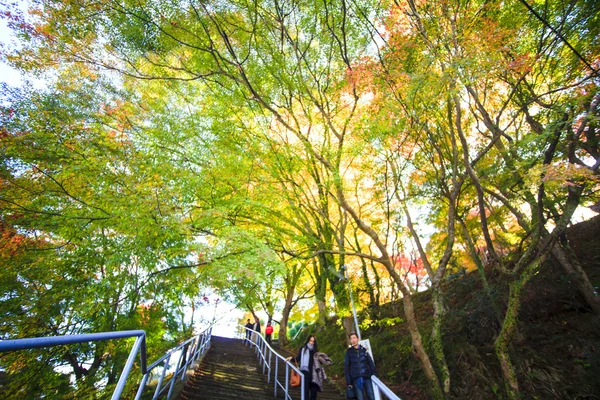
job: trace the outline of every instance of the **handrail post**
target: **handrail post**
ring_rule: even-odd
[[[244,343],[249,342],[249,345],[256,346],[255,350],[259,362],[263,363],[263,375],[265,367],[269,369],[268,374],[268,382],[271,383],[272,361],[273,355],[275,355],[274,382],[274,398],[277,398],[278,390],[278,385],[284,391],[283,395],[286,400],[291,400],[290,391],[290,369],[297,371],[300,375],[301,382],[300,387],[300,394],[301,400],[307,400],[303,389],[305,385],[306,378],[303,372],[286,361],[284,357],[273,349],[262,337],[255,339],[252,337],[247,341],[244,335],[242,339]],[[398,396],[391,391],[388,387],[375,376],[372,376],[373,392],[376,400],[382,400],[382,395],[391,400],[401,400]],[[279,382],[279,362],[280,358],[284,363],[284,380]],[[248,331],[244,326],[241,332]],[[252,331],[254,335],[257,332]],[[257,340],[261,340],[260,344]]]
[[[202,334],[200,338],[199,337],[200,343],[198,352],[197,357],[199,357],[198,353],[199,354],[203,353],[207,342],[208,342],[208,338],[210,337],[210,334]]]
[[[199,353],[200,353],[198,356],[197,354],[197,359],[200,355],[201,354],[203,354],[205,350],[205,348],[209,340],[210,335],[203,335],[201,339],[202,343],[201,345],[201,349]]]
[[[305,374],[303,373],[301,373],[301,384],[300,388],[301,394],[301,400],[305,400],[305,389],[304,391],[305,383]]]
[[[202,334],[198,334],[196,338],[194,350],[192,357],[193,361],[196,361],[198,354],[201,350],[202,341],[201,343]]]
[[[269,364],[268,379],[268,383],[270,383],[271,371],[272,355],[273,357],[272,351],[273,350],[269,349]]]
[[[371,379],[373,384],[374,389],[374,393],[376,397],[376,399],[381,399],[381,392],[385,395],[387,399],[392,400],[401,400],[398,396],[391,391],[380,379],[373,375]]]
[[[260,358],[261,350],[259,341],[257,337],[255,335],[255,349],[257,356],[258,361]]]
[[[286,362],[285,365],[285,389],[286,397],[289,392],[289,363]]]
[[[170,363],[172,354],[176,351],[180,351],[180,355],[170,387],[169,396],[171,396],[174,383],[178,376],[179,369],[183,364],[183,371],[182,378],[184,378],[189,365],[206,350],[206,346],[210,343],[212,331],[211,325],[195,339],[192,337],[167,353],[148,368],[147,363],[146,333],[142,330],[91,333],[90,334],[55,336],[35,338],[0,340],[0,353],[10,351],[45,348],[65,345],[132,338],[136,338],[114,390],[111,399],[116,400],[120,398],[135,362],[136,355],[140,352],[140,370],[142,377],[134,399],[138,400],[141,398],[154,368],[163,364],[163,370],[152,400],[157,399],[163,391],[162,384]],[[182,362],[182,356],[186,356],[186,363]],[[202,346],[198,346],[201,340]]]
[[[152,400],[156,400],[160,394],[162,383],[170,362],[171,355],[169,354],[163,363],[163,370],[160,377],[158,382],[157,385],[154,396],[153,396]]]
[[[196,354],[195,352],[194,358],[197,359],[199,354],[203,352],[204,344],[204,335],[202,334],[201,333],[198,337],[198,344],[196,350]]]
[[[194,356],[195,361],[199,356],[199,354],[203,353],[204,349],[204,335],[202,334],[201,333],[198,337],[198,342]]]
[[[265,369],[267,366],[266,350],[266,346],[262,346],[261,356],[262,358],[263,370],[262,372],[264,376],[265,370]]]
[[[194,356],[196,353],[196,348],[198,340],[198,336],[195,336],[189,347],[188,351],[187,362],[185,367],[185,371],[183,374],[181,379],[184,380],[185,376],[186,373],[189,368],[189,365],[193,364],[195,360]]]
[[[374,394],[375,400],[381,400],[381,394],[380,390],[378,386],[374,384],[372,384],[373,388],[373,392]]]
[[[277,398],[278,377],[278,368],[279,360],[277,356],[275,359],[275,367],[274,382],[275,380],[274,389],[274,398]]]
[[[171,381],[169,391],[167,396],[167,400],[171,398],[171,395],[174,388],[174,385],[177,379],[177,375],[179,366],[184,353],[184,352],[183,348],[180,353],[179,358],[176,364],[175,365],[175,370],[171,379]]]
[[[185,362],[183,368],[182,367],[183,370],[181,374],[181,378],[179,378],[183,381],[185,377],[185,375],[187,371],[190,359],[190,354],[191,346],[189,343],[185,348],[185,352],[182,348],[182,352],[186,353],[185,354]]]
[[[150,375],[150,373],[149,371],[144,374],[136,395],[135,400],[139,400],[145,388],[145,386]]]
[[[118,381],[114,392],[110,400],[119,400],[121,394],[124,388],[131,369],[134,363],[138,351],[142,346],[142,344],[145,340],[145,332],[144,335],[138,336],[127,360],[124,368]]]

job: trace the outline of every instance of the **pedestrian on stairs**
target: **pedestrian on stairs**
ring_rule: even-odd
[[[371,377],[376,374],[374,363],[366,348],[360,345],[358,335],[352,332],[349,336],[351,345],[346,352],[344,363],[347,387],[353,390],[357,400],[375,400]]]
[[[255,323],[253,326],[253,330],[255,331],[253,334],[253,341],[254,343],[258,343],[258,336],[260,336],[261,330],[260,320],[259,319],[255,319]]]
[[[250,321],[250,319],[247,319],[247,324],[245,325],[246,331],[245,339],[248,341],[250,339],[252,331],[254,326]]]
[[[313,376],[314,372],[315,356],[318,352],[318,348],[316,338],[314,335],[310,335],[304,345],[300,348],[296,357],[289,357],[285,360],[289,362],[293,358],[300,364],[299,366],[301,371],[304,376],[304,386],[303,388],[305,400],[317,400],[317,393],[322,390],[319,384],[314,382]]]
[[[265,331],[265,337],[268,344],[271,345],[271,337],[273,333],[274,329],[272,325],[271,326],[271,321],[268,321],[267,324]]]

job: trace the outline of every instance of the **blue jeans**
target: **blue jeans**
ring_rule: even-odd
[[[375,400],[371,378],[360,377],[353,380],[352,385],[358,400]]]

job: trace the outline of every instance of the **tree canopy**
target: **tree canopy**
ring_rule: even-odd
[[[451,397],[451,372],[444,355],[444,318],[448,306],[442,285],[452,273],[476,270],[485,287],[490,269],[505,277],[509,293],[504,299],[487,290],[499,327],[493,344],[508,398],[519,398],[519,384],[509,349],[517,332],[521,291],[549,257],[556,258],[595,314],[600,314],[600,299],[564,236],[576,210],[599,203],[600,4],[591,0],[518,2],[446,0],[441,2],[346,0],[191,1],[37,0],[26,15],[8,4],[2,14],[19,41],[15,48],[3,48],[2,58],[27,76],[43,77],[46,88],[4,86],[0,115],[0,191],[2,339],[128,329],[149,331],[149,348],[159,353],[190,334],[195,326],[184,315],[211,290],[251,313],[261,310],[281,324],[280,336],[285,343],[288,324],[300,302],[313,302],[317,324],[335,315],[347,332],[353,331],[346,273],[361,310],[401,298],[414,352],[429,382],[431,398]],[[1,361],[10,378],[6,388],[9,398],[55,391],[65,398],[81,398],[96,390],[99,382],[115,383],[127,350],[126,342],[112,346],[100,344],[46,353],[12,353]],[[432,292],[433,327],[431,334],[418,325],[411,296],[427,287]],[[72,385],[58,367],[69,366],[76,378]],[[47,356],[45,365],[27,361]],[[45,384],[31,381],[41,373]]]

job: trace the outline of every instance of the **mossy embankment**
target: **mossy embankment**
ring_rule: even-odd
[[[510,352],[517,372],[521,392],[524,399],[600,399],[600,317],[593,314],[574,284],[558,263],[550,258],[524,288],[518,323],[518,336],[513,340]],[[455,275],[444,283],[444,293],[448,310],[443,325],[444,350],[450,371],[452,388],[448,399],[498,399],[505,398],[503,377],[492,345],[499,331],[499,324],[490,301],[476,272],[462,275]],[[360,312],[362,338],[370,338],[379,377],[404,400],[430,398],[428,383],[417,359],[412,352],[410,337],[404,321],[402,302],[398,301]],[[600,216],[569,229],[568,238],[593,285],[600,286]],[[334,363],[326,372],[341,388],[344,384],[343,359],[347,340],[337,319],[331,319],[323,326],[310,325],[290,347],[297,348],[309,333],[316,333],[319,347],[333,359]],[[413,295],[420,330],[428,347],[432,324],[431,294],[427,291]],[[505,310],[508,293],[507,282],[492,270],[487,270],[487,276],[495,298],[501,310]]]

